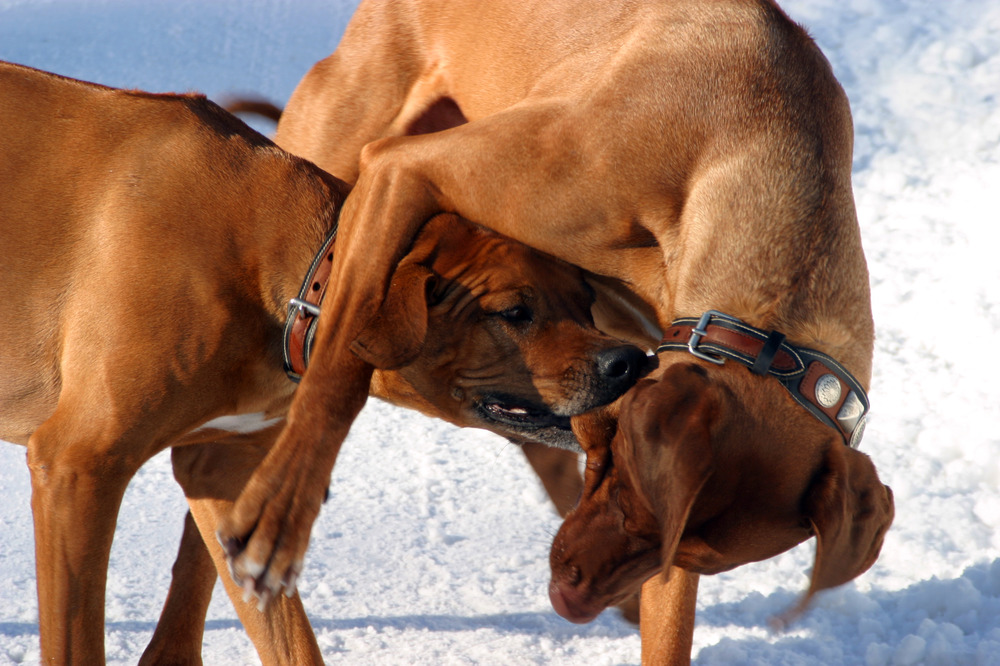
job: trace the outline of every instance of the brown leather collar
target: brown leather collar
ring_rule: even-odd
[[[789,391],[794,399],[808,409],[818,419],[836,429],[850,447],[857,448],[863,436],[869,407],[867,394],[856,379],[835,360],[820,352],[786,343],[784,335],[776,331],[767,332],[750,326],[735,318],[710,309],[699,318],[683,318],[673,321],[665,332],[663,341],[656,351],[688,351],[697,357],[716,364],[721,364],[730,359],[748,366],[755,374],[775,376]]]
[[[289,300],[287,317],[283,337],[284,368],[291,381],[299,382],[308,364],[317,322],[320,311],[320,304],[325,294],[332,269],[333,249],[337,228],[335,227],[328,234],[319,251],[315,256],[305,277],[297,297]]]

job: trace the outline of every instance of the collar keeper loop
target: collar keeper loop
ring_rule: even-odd
[[[763,376],[768,374],[775,357],[786,337],[784,334],[777,331],[771,331],[761,350],[750,369],[755,374]]]

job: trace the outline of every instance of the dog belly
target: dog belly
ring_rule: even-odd
[[[191,432],[197,432],[209,429],[221,430],[229,433],[244,434],[258,432],[274,425],[281,421],[285,416],[279,416],[271,418],[265,418],[265,412],[222,416],[211,420]]]

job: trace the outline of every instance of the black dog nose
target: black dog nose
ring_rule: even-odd
[[[611,383],[625,385],[618,388],[623,391],[637,381],[643,373],[649,362],[646,354],[640,348],[630,345],[624,345],[602,351],[597,358],[597,368],[601,378]]]

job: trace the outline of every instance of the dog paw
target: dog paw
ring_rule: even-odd
[[[230,573],[235,582],[243,589],[243,601],[247,603],[255,600],[259,610],[263,611],[271,599],[282,593],[289,597],[294,596],[298,579],[303,569],[305,548],[289,548],[278,545],[285,539],[265,540],[255,532],[248,538],[229,536],[232,532],[222,527],[216,534],[225,552]]]
[[[325,484],[312,491],[304,490],[308,483],[297,484],[287,482],[293,475],[280,474],[277,481],[259,468],[235,503],[229,516],[221,522],[216,534],[225,554],[230,573],[237,584],[243,589],[245,603],[255,600],[258,608],[263,611],[271,599],[282,593],[290,597],[295,594],[297,582],[302,571],[311,528],[324,496]]]

